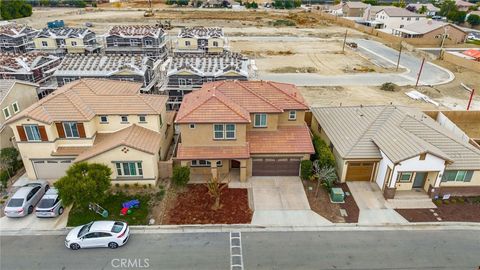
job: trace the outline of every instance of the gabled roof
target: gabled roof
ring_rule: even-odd
[[[270,131],[247,131],[247,140],[250,145],[250,154],[284,154],[286,153],[291,154],[301,153],[302,154],[307,153],[314,154],[314,149],[311,141],[310,132],[307,126],[290,125],[285,125],[283,126],[278,126],[278,130]]]
[[[393,17],[424,17],[427,15],[422,14],[418,14],[407,10],[402,8],[394,7],[390,7],[388,8],[384,8],[383,10],[388,16]]]
[[[159,152],[161,144],[162,135],[158,132],[133,124],[128,127],[113,133],[100,133],[96,135],[94,145],[90,148],[80,153],[77,157],[74,162],[84,161],[93,157],[111,150],[120,146],[124,146],[128,147],[153,155]]]
[[[34,69],[40,66],[57,61],[60,64],[59,57],[53,55],[49,55],[41,52],[31,52],[27,53],[20,53],[16,54],[12,53],[0,53],[0,72],[8,72],[29,73]]]
[[[422,112],[415,109],[401,106],[386,105],[382,106],[324,107],[315,107],[311,108],[314,115],[342,158],[346,159],[361,158],[381,159],[380,151],[386,154],[394,163],[425,153],[429,153],[452,163],[448,165],[448,169],[480,169],[480,150],[458,138],[449,131]]]
[[[256,113],[260,112],[271,113],[280,113],[286,110],[304,110],[308,109],[303,98],[295,85],[262,81],[220,81],[211,83],[204,84],[202,88],[191,93],[185,96],[176,118],[176,123],[204,123],[235,122],[246,123],[250,122],[250,113]]]
[[[1,25],[0,28],[0,35],[4,35],[12,37],[18,37],[26,35],[38,31],[30,27],[30,26],[13,23],[8,23],[10,24]]]
[[[219,27],[186,27],[181,29],[179,35],[178,33],[178,37],[185,38],[221,38],[224,36],[223,29]]]
[[[0,105],[3,101],[8,95],[15,84],[21,84],[28,85],[33,87],[37,87],[40,85],[25,81],[13,80],[2,80],[4,79],[0,80]]]
[[[423,7],[421,6],[425,6],[428,11],[431,11],[436,12],[440,11],[440,8],[435,7],[433,4],[429,3],[411,3],[406,6],[408,7],[414,7],[416,11],[418,11]]]
[[[93,32],[87,28],[78,28],[62,27],[60,28],[45,28],[40,31],[37,36],[38,37],[62,38],[82,38],[84,37],[88,34]]]
[[[346,2],[345,5],[350,8],[366,8],[368,5],[362,2],[358,2],[357,1],[353,2]]]
[[[460,0],[456,0],[455,3],[456,6],[464,7],[468,7],[475,6],[475,5],[476,4],[472,3],[466,1]]]
[[[158,38],[166,34],[163,29],[158,26],[150,25],[115,25],[108,31],[107,36],[112,35],[123,37],[134,37],[138,38],[149,37]]]
[[[403,30],[411,31],[420,34],[425,34],[435,30],[441,28],[448,26],[450,28],[454,28],[466,34],[467,33],[460,28],[452,24],[434,20],[424,20],[416,22],[406,25],[402,28],[396,30],[402,31]]]
[[[49,95],[21,112],[7,121],[9,124],[22,118],[29,118],[49,124],[58,121],[89,121],[96,115],[123,114],[160,114],[164,108],[167,98],[166,96],[158,95],[141,94],[139,91],[142,85],[137,83],[113,80],[87,79],[81,79],[65,85],[61,87]]]

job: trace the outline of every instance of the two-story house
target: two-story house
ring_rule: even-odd
[[[250,63],[249,59],[238,53],[225,52],[221,54],[177,54],[169,58],[168,70],[167,71],[168,83],[164,89],[169,94],[169,100],[167,104],[169,110],[178,110],[185,94],[187,94],[202,87],[203,83],[210,82],[228,80],[248,80],[250,73]]]
[[[160,69],[164,61],[141,55],[116,55],[112,54],[106,55],[90,54],[86,55],[76,54],[67,54],[64,58],[53,75],[55,83],[60,87],[67,83],[84,78],[112,79],[126,81],[138,82],[142,84],[141,92],[155,92],[161,81],[165,76]]]
[[[31,52],[22,54],[4,53],[0,53],[0,79],[11,79],[32,82],[40,85],[39,97],[41,98],[47,95],[50,91],[43,88],[43,85],[47,84],[52,77],[56,69],[61,62],[61,59],[57,56],[36,52]]]
[[[480,150],[477,144],[471,144],[466,136],[461,136],[459,132],[454,132],[417,109],[402,106],[388,105],[377,106],[312,107],[313,119],[311,125],[312,132],[323,138],[330,147],[336,160],[337,172],[341,182],[350,181],[368,181],[376,183],[386,199],[393,199],[397,194],[414,190],[419,194],[428,194],[432,196],[450,194],[463,196],[478,196],[480,192]]]
[[[16,115],[26,108],[38,101],[38,95],[37,93],[38,85],[29,82],[12,80],[0,80],[0,109],[3,111],[0,115],[0,149],[13,146],[12,142],[13,132],[10,126],[3,124],[9,119]]]
[[[0,52],[24,53],[33,49],[33,39],[39,31],[37,30],[25,25],[10,23],[12,24],[0,25]]]
[[[390,8],[385,8],[380,11],[376,13],[375,20],[383,25],[383,28],[390,29],[402,28],[410,24],[424,20],[426,20],[425,14],[418,14],[407,10],[402,8],[394,7],[388,7]]]
[[[207,83],[199,90],[186,95],[178,112],[175,122],[180,131],[180,142],[177,148],[176,158],[182,165],[190,167],[192,178],[198,177],[205,179],[212,177],[230,177],[245,181],[252,176],[298,176],[301,160],[308,159],[314,151],[309,130],[304,121],[305,112],[308,108],[298,89],[294,85],[281,83],[262,81],[224,81]]]
[[[77,28],[63,27],[61,28],[45,28],[37,34],[37,35],[34,39],[35,50],[61,56],[67,53],[79,53],[83,54],[90,53],[100,53],[101,47],[97,42],[95,33],[87,28]]]
[[[141,83],[137,83],[111,80],[82,79],[63,86],[45,98],[24,110],[5,122],[13,129],[16,142],[19,150],[29,179],[57,179],[63,176],[72,163],[85,161],[104,164],[111,168],[112,172],[111,178],[114,183],[129,183],[138,182],[144,184],[155,184],[159,173],[158,162],[166,156],[173,134],[173,126],[168,124],[165,105],[167,97],[159,95],[140,94]]]
[[[124,26],[118,25],[112,27],[105,36],[105,54],[140,54],[164,60],[167,56],[166,45],[166,34],[164,30],[158,26],[148,25],[126,25]]]
[[[181,29],[177,37],[177,47],[174,53],[221,53],[225,51],[227,47],[227,40],[225,36],[222,28],[216,27],[191,27],[193,28],[187,27]]]

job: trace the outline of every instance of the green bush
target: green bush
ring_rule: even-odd
[[[1,170],[0,173],[0,182],[3,188],[6,188],[8,183],[9,177],[9,175],[7,171],[5,170]]]
[[[295,22],[294,22],[290,20],[278,19],[280,20],[276,20],[273,22],[273,26],[294,26],[296,25]]]
[[[327,167],[335,167],[335,159],[327,144],[320,137],[316,135],[314,135],[313,140],[313,144],[315,149],[315,153],[312,157],[313,160],[318,160],[318,164],[320,168]]]
[[[188,182],[190,178],[190,171],[189,167],[185,166],[175,166],[173,169],[173,173],[172,180],[175,186],[185,186]]]
[[[313,173],[313,168],[312,161],[310,160],[302,160],[301,165],[301,177],[303,180],[307,180],[310,179]]]
[[[383,83],[380,88],[381,90],[393,92],[394,90],[395,92],[396,86],[395,84],[390,82],[385,82],[387,83]]]

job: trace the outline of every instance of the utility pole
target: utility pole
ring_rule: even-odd
[[[346,40],[347,38],[348,28],[345,32],[344,41],[343,42],[342,53],[346,52],[345,51]]]
[[[425,60],[425,58],[423,58],[422,61],[419,72],[417,78],[415,87],[417,87],[419,82],[420,77],[422,72]]]
[[[401,42],[400,44],[400,48],[399,52],[398,57],[396,68],[396,71],[398,71],[399,66],[401,57],[402,49],[403,47]]]
[[[466,108],[467,112],[470,108],[473,98],[475,91],[475,89],[473,88],[471,88],[462,83],[461,84],[466,90],[470,92],[470,95],[467,107],[467,110]]]

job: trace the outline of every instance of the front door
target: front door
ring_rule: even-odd
[[[413,184],[412,188],[423,188],[426,179],[427,173],[428,172],[416,172],[416,173]]]
[[[236,160],[231,160],[231,168],[240,168],[240,162]]]

